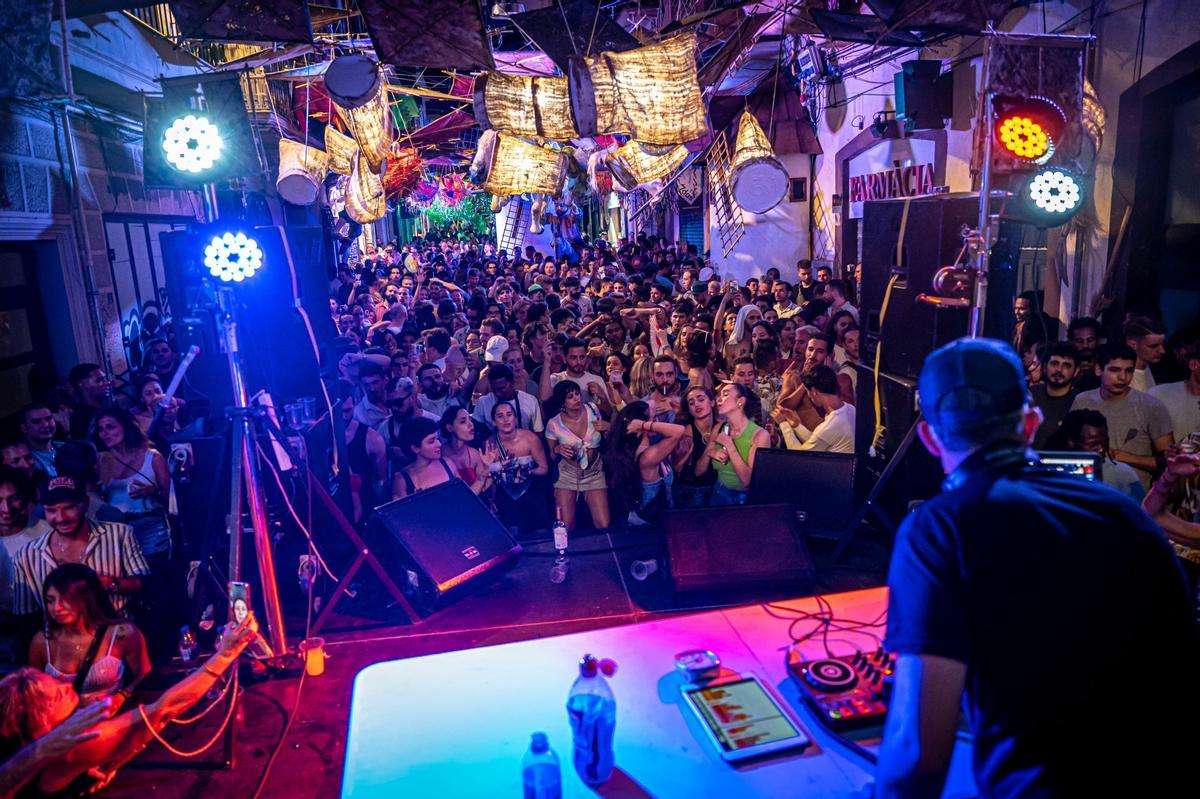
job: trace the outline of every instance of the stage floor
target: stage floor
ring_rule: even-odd
[[[676,614],[793,596],[794,591],[673,596],[659,572],[642,584],[631,579],[628,567],[633,560],[655,555],[660,545],[653,534],[636,529],[573,536],[572,549],[593,553],[572,555],[568,581],[558,586],[549,582],[550,548],[543,542],[527,542],[527,552],[503,578],[415,626],[406,624],[398,611],[384,612],[378,599],[382,594],[368,588],[355,600],[343,600],[324,635],[330,655],[324,675],[306,680],[299,711],[273,767],[263,797],[337,797],[341,788],[353,681],[358,672],[374,663],[641,622]],[[180,761],[155,743],[123,770],[104,795],[142,799],[149,791],[158,797],[252,796],[294,702],[298,679],[280,679],[248,686],[243,696],[234,770],[219,767],[219,752],[193,761]],[[828,564],[831,547],[821,541],[809,544],[818,567],[818,591],[834,593],[883,585],[887,552],[884,542],[861,536],[840,565]],[[176,739],[177,729],[167,733],[179,748],[191,748],[211,734],[210,727]],[[298,637],[304,624],[300,618],[291,633]]]

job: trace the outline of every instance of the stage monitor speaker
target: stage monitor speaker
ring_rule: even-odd
[[[789,503],[772,505],[715,507],[671,511],[663,514],[663,525],[667,540],[670,580],[675,591],[714,590],[764,585],[784,585],[801,595],[811,590],[815,579],[814,565],[796,527],[795,511]]]
[[[372,521],[370,541],[379,560],[397,583],[413,588],[414,602],[426,610],[434,610],[475,589],[488,578],[496,576],[522,552],[522,547],[465,483],[457,479],[378,507]]]
[[[855,483],[856,457],[852,454],[823,452],[796,451],[784,449],[760,449],[757,454],[749,488],[748,505],[789,504],[794,508],[800,529],[809,536],[839,538],[856,509]]]
[[[978,195],[936,195],[920,198],[869,201],[864,204],[862,286],[860,314],[865,330],[863,362],[872,364],[877,346],[882,342],[881,371],[916,379],[926,356],[935,349],[967,333],[968,309],[936,307],[917,301],[917,295],[933,293],[932,282],[937,269],[954,263],[963,246],[962,229],[976,227],[979,212]],[[1016,283],[1016,256],[1022,241],[1023,225],[1004,221],[992,251],[983,335],[1008,341],[1012,328],[1012,308]],[[901,275],[891,293],[886,316],[881,325],[880,314],[888,282],[894,273]],[[902,242],[900,235],[905,202],[911,203]],[[897,243],[901,253],[897,263]]]
[[[264,251],[263,267],[250,278],[236,286],[238,339],[247,381],[252,393],[263,387],[273,393],[276,404],[302,396],[321,396],[317,360],[309,343],[308,330],[293,301],[293,269],[296,291],[320,346],[336,334],[329,310],[328,267],[333,257],[320,227],[287,228],[287,249],[277,226],[247,229]],[[186,376],[182,395],[190,401],[200,397],[207,399],[215,416],[232,401],[227,358],[221,348],[213,289],[217,281],[209,275],[203,264],[203,252],[214,229],[203,227],[194,230],[162,233],[161,244],[175,348],[181,352],[194,344],[202,350]]]

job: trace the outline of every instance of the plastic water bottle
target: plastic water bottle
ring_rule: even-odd
[[[610,660],[599,661],[590,654],[582,658],[579,665],[580,674],[573,684],[568,696],[567,707],[573,738],[573,758],[575,769],[585,784],[595,787],[610,778],[615,765],[613,745],[616,715],[615,699],[606,678],[616,672],[616,663]]]
[[[195,659],[198,647],[197,642],[189,627],[186,625],[181,628],[181,636],[179,644],[179,651],[180,659],[185,663],[189,663]]]
[[[557,755],[549,747],[547,735],[543,732],[536,732],[532,734],[531,747],[522,760],[523,788],[524,799],[561,799],[562,794],[560,764]]]
[[[557,584],[564,582],[567,576],[568,566],[568,560],[566,554],[568,547],[568,530],[561,517],[561,509],[556,509],[556,520],[552,527],[554,546],[558,553],[550,572],[550,581]]]

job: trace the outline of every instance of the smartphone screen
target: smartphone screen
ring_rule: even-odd
[[[230,620],[235,624],[240,624],[246,617],[251,609],[249,587],[248,583],[242,582],[229,582]]]

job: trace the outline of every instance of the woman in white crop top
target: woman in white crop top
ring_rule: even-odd
[[[97,575],[83,564],[64,563],[49,573],[43,585],[43,603],[45,610],[45,629],[37,633],[31,644],[29,656],[30,665],[75,688],[83,704],[112,695],[114,711],[119,708],[149,671],[151,666],[144,638],[133,623],[123,620],[114,609]],[[90,665],[80,678],[80,671],[90,659]]]

